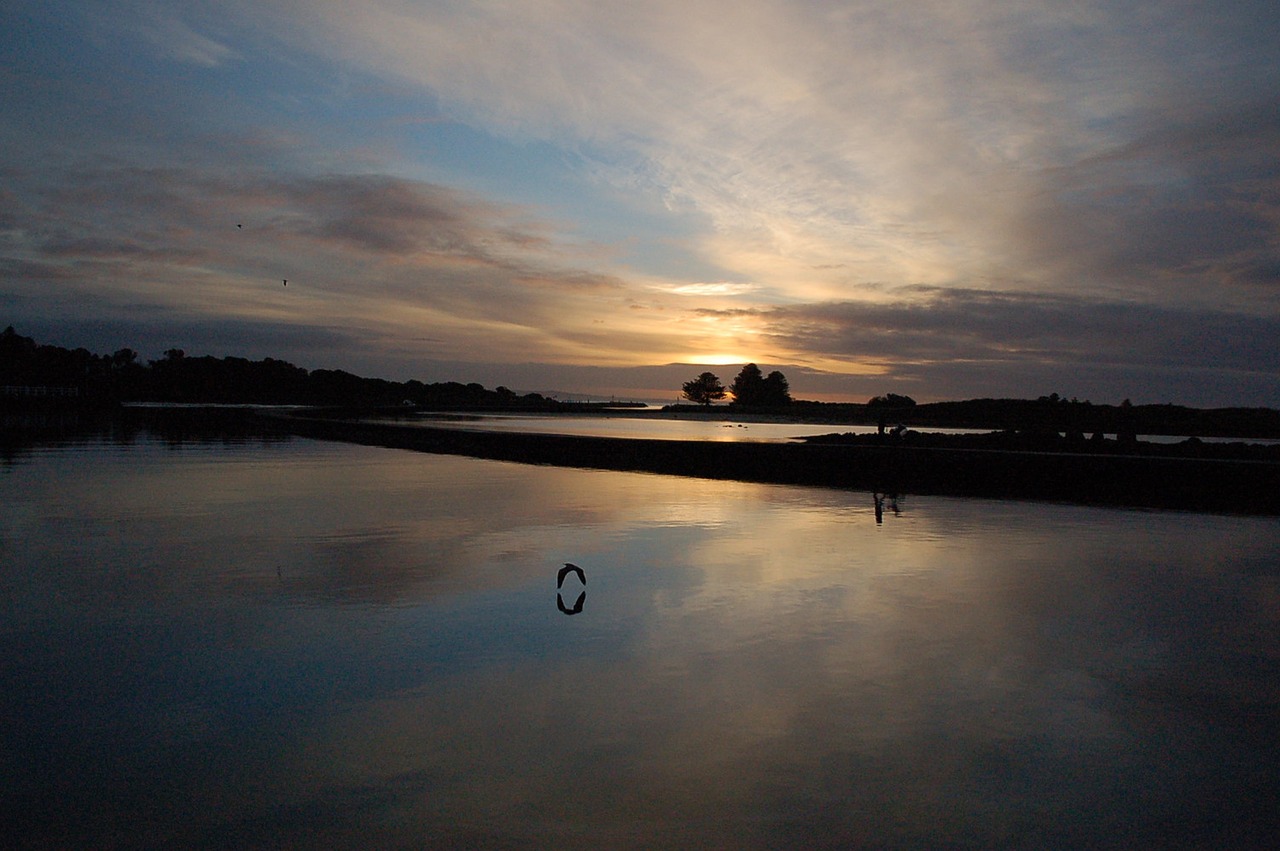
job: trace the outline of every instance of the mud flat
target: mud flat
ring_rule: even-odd
[[[271,427],[300,436],[430,452],[530,463],[864,490],[892,494],[929,494],[1046,500],[1087,504],[1178,509],[1248,514],[1280,514],[1280,462],[1273,460],[1179,457],[1164,455],[964,448],[885,441],[815,441],[786,444],[656,440],[470,431],[321,417],[270,416]]]

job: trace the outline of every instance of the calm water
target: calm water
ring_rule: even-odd
[[[836,423],[729,422],[697,415],[635,414],[455,414],[427,413],[414,420],[397,420],[399,424],[449,427],[453,429],[593,436],[634,439],[735,441],[742,442],[790,442],[811,436],[837,433],[875,434],[877,426]],[[986,434],[993,429],[982,429],[921,427],[922,431],[946,434]],[[1204,437],[1198,439],[1209,443],[1243,442],[1268,445],[1280,442],[1275,440]],[[1182,435],[1139,435],[1140,440],[1155,443],[1179,443],[1187,439]],[[1116,434],[1106,434],[1107,439],[1116,440]]]
[[[420,424],[470,430],[597,436],[612,438],[768,442],[788,442],[802,437],[840,432],[876,433],[876,426],[868,426],[771,422],[728,422],[697,415],[671,416],[624,414],[613,415],[515,414],[425,414],[415,421]]]
[[[142,437],[127,445],[91,442],[30,452],[0,468],[0,768],[6,836],[20,845],[83,847],[880,847],[1247,847],[1280,834],[1280,525],[1275,520],[920,497],[885,504],[878,524],[871,494],[532,466],[310,441],[168,445]],[[583,567],[586,589],[572,573],[557,592],[557,570],[567,561]]]

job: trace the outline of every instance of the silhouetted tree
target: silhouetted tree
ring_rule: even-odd
[[[763,373],[755,363],[748,363],[740,371],[729,388],[729,392],[733,395],[735,403],[743,405],[759,405],[764,383]]]
[[[768,406],[778,406],[790,404],[792,400],[789,390],[789,383],[782,372],[774,370],[764,380],[762,387],[762,395],[761,404]]]
[[[867,404],[871,407],[912,407],[916,405],[916,401],[910,397],[891,393],[879,396],[877,396],[869,400]]]
[[[703,372],[695,379],[684,384],[682,390],[684,398],[704,406],[724,398],[726,390],[717,376],[709,372]]]
[[[0,382],[7,384],[40,383],[33,379],[37,369],[37,355],[38,349],[34,339],[20,336],[10,324],[0,335]]]
[[[1129,446],[1136,444],[1137,438],[1135,422],[1135,413],[1131,401],[1126,397],[1119,407],[1119,414],[1117,428],[1117,442],[1122,445]]]
[[[781,372],[775,370],[765,377],[757,365],[752,362],[744,366],[730,387],[729,392],[733,395],[735,404],[760,407],[776,406],[788,404],[792,401],[787,380]]]

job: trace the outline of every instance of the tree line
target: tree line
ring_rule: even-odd
[[[734,404],[746,407],[778,407],[792,403],[788,381],[780,371],[772,371],[766,377],[755,363],[747,363],[727,389],[713,372],[704,372],[682,386],[682,394],[684,399],[707,406],[732,394]]]
[[[47,398],[65,404],[68,399],[81,406],[110,405],[125,402],[395,406],[408,402],[417,407],[462,408],[508,408],[554,410],[563,404],[536,393],[520,395],[502,386],[492,391],[477,383],[448,382],[427,384],[417,380],[401,382],[359,376],[340,370],[308,370],[271,357],[256,362],[240,357],[189,356],[179,348],[168,349],[160,359],[143,362],[136,351],[126,347],[106,356],[84,350],[37,344],[34,339],[20,335],[10,325],[0,335],[0,404],[29,404],[46,398],[35,391],[59,391]]]
[[[137,352],[126,347],[105,355],[37,343],[9,327],[0,333],[0,408],[33,404],[92,406],[130,402],[318,405],[323,406],[400,406],[407,402],[419,408],[514,410],[584,410],[584,404],[568,404],[533,393],[520,395],[502,386],[491,391],[478,383],[398,381],[362,377],[340,370],[307,370],[278,359],[191,357],[175,347],[156,360],[142,361]],[[1030,433],[1078,435],[1086,433],[1197,435],[1280,439],[1280,412],[1267,408],[1196,409],[1173,405],[1096,404],[1051,394],[1034,399],[985,399],[917,404],[911,397],[889,393],[860,404],[793,400],[785,376],[777,370],[765,376],[755,364],[747,364],[727,388],[714,373],[706,372],[684,385],[684,398],[705,406],[732,395],[735,408],[787,408],[789,415],[832,422],[901,424],[912,429],[948,428],[1001,429]],[[57,391],[46,398],[33,393],[45,390]]]

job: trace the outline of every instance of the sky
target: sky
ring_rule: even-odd
[[[783,371],[796,398],[861,401],[888,391],[928,400],[1049,395],[1090,401],[1280,407],[1280,12],[1273,1],[919,0],[909,3],[820,0],[81,0],[5,0],[0,12],[0,322],[37,341],[107,353],[127,346],[152,359],[171,347],[196,355],[267,357],[370,376],[669,401],[703,369],[729,382],[745,362]]]

